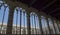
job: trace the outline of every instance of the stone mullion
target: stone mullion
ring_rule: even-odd
[[[59,25],[60,21],[59,20],[57,25],[59,30],[60,32]]]
[[[58,22],[57,26],[58,24],[59,33],[60,35],[60,26],[59,28],[60,21],[58,21]]]
[[[21,35],[21,26],[22,14],[22,9],[20,9],[20,35]]]
[[[35,34],[34,35],[36,34],[37,35],[36,26],[36,17],[34,13],[34,20],[35,30]]]
[[[16,15],[17,13],[16,18],[16,34],[19,34],[17,33],[18,25],[18,10],[16,10]]]
[[[12,35],[12,31],[13,19],[14,10],[14,6],[10,6],[9,11],[8,23],[7,26],[6,34]]]
[[[57,34],[59,34],[59,32],[58,21],[56,19],[57,30],[58,31]]]
[[[52,18],[51,18],[54,29],[55,34],[54,32],[55,35],[56,33],[56,31],[54,23],[54,19]]]
[[[58,33],[57,30],[55,23],[56,22],[58,21],[54,21],[54,25],[56,34]]]
[[[46,19],[48,28],[49,34],[51,34],[49,23],[48,17],[49,18],[47,15]]]
[[[25,28],[26,30],[25,23],[25,11],[23,11],[23,15],[24,23],[24,34],[26,35]]]
[[[21,35],[21,26],[22,14],[22,9],[20,9],[20,35]]]
[[[33,15],[32,13],[30,17],[32,17],[31,19],[32,21],[32,27],[33,29],[30,30],[33,30],[33,34],[32,32],[30,33],[34,35],[34,32],[33,24],[34,26],[33,22]]]
[[[42,27],[41,16],[38,16],[39,20],[39,25],[41,33],[41,35],[43,35],[43,31]]]

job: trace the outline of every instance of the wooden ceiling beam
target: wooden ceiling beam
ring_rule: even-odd
[[[60,13],[56,13],[58,14],[53,14],[51,15],[58,16],[60,15]]]
[[[30,6],[34,4],[36,1],[37,0],[32,0],[32,3],[31,1]]]
[[[57,17],[58,15],[59,17],[60,13],[59,14],[55,14]]]
[[[55,3],[57,0],[54,0],[48,4],[41,9],[42,10],[43,10],[48,7]]]
[[[60,9],[60,8],[56,8],[56,9],[48,13],[51,14],[55,12],[55,11]]]

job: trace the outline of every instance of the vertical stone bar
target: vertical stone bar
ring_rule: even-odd
[[[59,20],[57,25],[59,30],[59,35],[60,33],[60,27],[59,26],[60,22]]]
[[[35,31],[35,35],[37,35],[37,31],[35,30],[37,30],[36,27],[36,15],[34,13],[34,21]]]
[[[21,35],[21,26],[22,14],[22,8],[20,8],[20,35]]]
[[[49,35],[51,34],[50,29],[49,22],[48,18],[50,17],[46,16],[46,18],[48,29]]]
[[[38,16],[39,20],[39,24],[41,33],[41,35],[43,35],[43,32],[41,20],[41,16]],[[39,13],[38,15],[40,15]]]
[[[22,34],[26,35],[26,31],[25,22],[25,10],[23,8],[23,16],[24,22],[23,20],[24,24],[24,33]]]
[[[30,22],[30,12],[27,12],[27,23],[28,35],[31,35],[31,28],[30,25],[31,27]]]
[[[8,22],[7,27],[6,34],[11,35],[12,35],[12,31],[13,19],[14,10],[14,6],[10,6],[9,9],[9,13]]]
[[[57,35],[58,34],[59,34],[58,23],[58,22],[59,21],[55,20],[56,21],[55,26]]]
[[[30,17],[32,17],[31,19],[32,23],[31,23],[32,24],[32,28],[33,28],[33,25],[35,25],[33,24],[33,14],[30,15]],[[33,31],[31,31],[31,34],[33,34],[34,35],[34,29],[30,29],[33,30]],[[32,32],[33,32],[33,33]]]
[[[19,34],[17,33],[18,25],[18,10],[16,10],[16,34]]]
[[[51,18],[54,29],[56,35],[56,31],[54,23],[54,19],[52,18]]]

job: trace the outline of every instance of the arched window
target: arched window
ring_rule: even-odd
[[[47,17],[41,16],[41,20],[43,32],[43,34],[48,34],[49,32],[48,33],[48,28],[46,18]]]
[[[58,22],[56,20],[52,20],[54,21],[54,25],[56,30],[56,33],[59,34]]]
[[[31,34],[40,34],[39,22],[38,17],[34,12],[31,12],[30,14],[30,18],[31,30]]]
[[[2,34],[6,34],[7,26],[8,19],[9,9],[8,5],[4,2],[2,1],[0,1],[0,33]]]
[[[17,7],[16,7],[14,11],[13,24],[12,34],[27,34],[27,22],[26,11],[24,9]],[[22,33],[22,31],[23,31],[23,32]]]
[[[48,18],[50,28],[51,34],[55,34],[55,29],[54,31],[53,23],[51,18]]]
[[[60,32],[60,21],[58,20],[57,26],[58,24],[59,34]]]
[[[60,34],[60,21],[58,21],[58,24],[59,32]]]

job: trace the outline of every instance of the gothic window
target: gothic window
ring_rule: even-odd
[[[51,30],[51,34],[55,34],[55,29],[54,31],[53,23],[51,18],[48,18],[50,29]]]
[[[9,12],[9,8],[7,4],[1,0],[0,1],[0,33],[2,34],[6,34],[7,26],[8,16]],[[5,30],[5,28],[6,28],[6,29]]]
[[[30,13],[30,18],[31,30],[31,34],[41,34],[37,32],[39,32],[40,32],[39,23],[38,16],[33,12]],[[39,30],[39,31],[38,31],[38,30]]]
[[[18,34],[22,34],[21,32],[22,32],[21,29],[23,28],[25,32],[23,34],[25,34],[26,34],[27,30],[26,32],[27,26],[27,22],[26,11],[24,9],[17,7],[16,7],[14,11],[14,13],[13,17],[14,15],[13,20],[13,28],[15,27],[16,28],[15,33],[13,33],[13,29],[12,28],[12,34]]]
[[[59,33],[60,31],[60,24],[58,25],[59,27]]]
[[[54,20],[54,24],[57,35],[59,32],[59,30],[57,24],[58,24],[56,20]]]
[[[58,20],[57,25],[60,33],[60,21],[59,22]]]
[[[41,16],[41,21],[43,32],[43,34],[48,34],[48,28],[46,18],[47,17]]]

